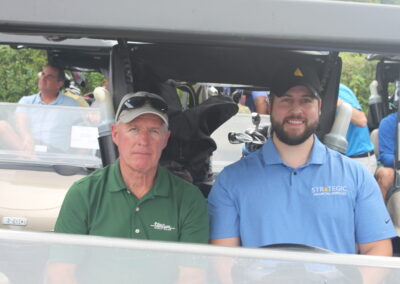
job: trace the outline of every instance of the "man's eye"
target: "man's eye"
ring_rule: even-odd
[[[161,131],[158,129],[152,129],[151,128],[150,133],[156,134],[160,134]]]
[[[131,129],[130,127],[128,131],[130,132],[137,133],[138,132],[138,128],[134,127],[131,127]]]

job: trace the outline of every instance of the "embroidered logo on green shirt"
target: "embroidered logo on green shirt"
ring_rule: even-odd
[[[175,230],[175,228],[169,225],[164,224],[156,222],[155,222],[151,225],[149,226],[153,227],[155,230],[159,230],[170,231]]]

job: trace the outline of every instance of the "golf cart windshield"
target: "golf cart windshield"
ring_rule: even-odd
[[[102,164],[98,152],[98,144],[97,140],[98,134],[97,127],[99,123],[100,114],[98,108],[68,107],[45,105],[28,105],[9,103],[0,103],[0,129],[1,133],[0,148],[0,164],[4,167],[15,165],[42,165],[46,166],[63,165],[90,168],[100,168]]]

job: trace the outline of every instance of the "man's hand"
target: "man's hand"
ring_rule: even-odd
[[[387,239],[363,244],[358,244],[359,250],[361,254],[379,256],[392,256],[393,254],[392,243],[390,239]],[[365,267],[361,267],[360,270],[363,279],[363,283],[368,284],[375,284],[382,283],[382,281],[386,275],[388,271],[383,268]]]
[[[233,282],[232,275],[233,259],[229,257],[228,257],[219,256],[214,258],[214,263],[218,277],[220,283],[227,284],[232,284]],[[240,238],[238,237],[234,237],[232,238],[213,239],[209,242],[214,245],[227,246],[240,246]]]
[[[67,263],[50,263],[47,267],[46,274],[46,278],[47,282],[45,283],[54,284],[76,284],[77,282],[75,276],[75,272],[76,266],[75,264]]]

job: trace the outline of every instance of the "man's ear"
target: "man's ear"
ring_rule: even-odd
[[[322,99],[320,99],[318,100],[319,108],[319,116],[321,116],[322,104]]]
[[[112,124],[111,129],[111,133],[113,142],[118,146],[118,141],[117,143],[118,139],[117,140],[118,132],[118,128],[117,124]]]
[[[64,85],[64,81],[58,81],[58,85],[59,85],[58,89],[61,90],[62,89]]]

